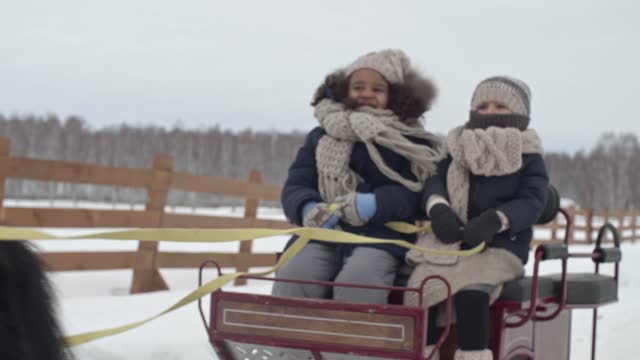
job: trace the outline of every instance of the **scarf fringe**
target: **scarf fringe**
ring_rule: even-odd
[[[389,110],[374,109],[365,107],[356,111],[345,110],[344,105],[325,99],[316,105],[315,116],[327,133],[320,141],[316,150],[316,155],[320,193],[325,201],[331,202],[336,198],[354,191],[361,179],[348,167],[354,142],[359,141],[363,142],[372,160],[381,172],[392,180],[415,192],[421,191],[425,180],[436,173],[436,162],[440,161],[444,155],[442,138],[425,131],[421,126],[406,126]],[[374,144],[383,146],[411,161],[411,169],[418,181],[407,179],[387,165]],[[404,136],[410,136],[430,141],[433,147],[413,143]]]

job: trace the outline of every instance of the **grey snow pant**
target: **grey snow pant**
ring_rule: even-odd
[[[321,243],[313,242],[308,244],[292,259],[276,272],[276,277],[303,280],[329,281],[380,286],[393,286],[400,261],[388,252],[377,248],[360,246],[355,248],[349,256],[343,258],[337,247]],[[381,304],[386,304],[389,293],[389,290],[379,290],[343,287],[332,288],[328,286],[309,284],[286,283],[275,281],[271,295],[285,297],[319,298],[326,299],[331,298],[338,301]]]

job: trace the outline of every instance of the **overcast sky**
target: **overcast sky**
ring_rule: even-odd
[[[251,1],[181,0],[170,1],[128,0],[92,1],[83,0],[21,1],[0,0],[0,114],[79,115],[96,128],[124,122],[133,125],[148,124],[172,126],[178,122],[187,129],[218,124],[223,128],[242,129],[310,130],[315,124],[309,101],[314,90],[328,72],[373,49],[402,48],[417,66],[436,81],[441,93],[433,109],[426,115],[426,127],[441,133],[466,121],[470,97],[476,83],[489,75],[506,74],[524,79],[533,90],[531,126],[539,130],[547,149],[570,151],[592,148],[600,134],[607,131],[630,131],[640,135],[640,0],[525,0],[320,1],[288,0]]]

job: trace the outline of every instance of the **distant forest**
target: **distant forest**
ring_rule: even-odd
[[[245,179],[253,168],[262,172],[264,182],[279,185],[283,183],[289,166],[297,150],[303,144],[305,133],[254,132],[250,130],[233,132],[216,127],[194,130],[175,128],[117,126],[91,130],[83,119],[76,117],[61,119],[52,114],[44,117],[28,116],[0,116],[0,136],[11,139],[11,155],[36,158],[120,166],[149,168],[155,154],[168,154],[174,158],[174,169],[198,174]],[[551,179],[564,197],[572,199],[581,207],[601,210],[640,209],[640,144],[636,135],[629,133],[605,133],[590,151],[571,154],[561,153],[546,153],[545,158]],[[126,189],[101,186],[7,180],[4,198],[25,199],[63,199],[135,204],[146,202],[146,192],[140,189]],[[199,194],[173,191],[169,195],[169,205],[200,206],[211,206],[240,203],[240,199],[227,199]]]

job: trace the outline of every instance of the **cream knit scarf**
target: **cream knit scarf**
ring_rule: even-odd
[[[513,128],[504,128],[490,127],[486,129],[468,129],[459,127],[452,130],[447,137],[447,149],[453,160],[449,167],[447,175],[447,188],[452,208],[464,222],[468,221],[467,215],[469,190],[469,173],[484,176],[500,176],[515,173],[522,167],[522,154],[543,152],[541,140],[533,129],[523,131]],[[522,262],[507,250],[490,248],[482,253],[462,258],[460,262],[457,256],[437,256],[413,250],[407,252],[407,262],[417,265],[409,280],[409,287],[418,286],[424,277],[435,274],[445,276],[451,284],[454,293],[470,284],[484,284],[499,285],[506,281],[514,279],[522,275]],[[446,250],[456,250],[460,248],[460,242],[449,244],[441,243],[432,233],[421,234],[416,245],[428,248]],[[444,299],[444,287],[433,280],[425,289],[424,298],[425,304],[434,304]],[[410,303],[417,303],[417,297],[413,295],[404,300]]]
[[[453,159],[447,173],[447,190],[452,208],[466,224],[468,220],[469,174],[484,176],[500,176],[515,173],[522,167],[522,154],[543,152],[541,141],[534,129],[522,131],[515,128],[506,128],[490,127],[486,129],[467,129],[463,127],[458,127],[449,132],[446,140],[447,150]],[[424,261],[430,261],[437,264],[454,264],[457,260],[457,256],[435,256],[427,254],[421,255],[416,254]],[[456,250],[460,248],[460,242],[449,244],[444,244],[432,236],[428,236],[428,241],[424,246],[445,250]]]
[[[420,126],[407,126],[392,111],[364,107],[357,110],[346,110],[343,104],[326,99],[315,106],[315,116],[326,133],[319,141],[316,151],[319,190],[325,202],[332,202],[338,197],[355,191],[360,180],[358,175],[350,169],[349,164],[354,143],[359,141],[364,143],[371,158],[381,172],[391,179],[416,192],[421,191],[425,179],[435,174],[437,162],[444,156],[440,138],[426,131]],[[403,177],[385,163],[375,144],[381,145],[406,158],[411,162],[413,174],[417,177],[417,181]],[[428,140],[434,147],[412,143],[406,136]]]
[[[459,127],[450,132],[447,138],[447,148],[453,159],[447,174],[447,188],[452,207],[457,214],[466,222],[467,218],[469,183],[469,173],[482,176],[500,176],[515,173],[522,167],[522,154],[543,153],[541,141],[534,129],[528,129],[523,131],[513,128],[506,128],[490,127],[486,129],[466,129]]]

